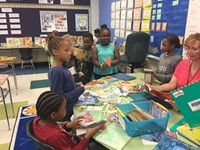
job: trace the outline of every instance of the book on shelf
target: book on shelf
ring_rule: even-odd
[[[174,138],[170,136],[167,135],[163,137],[153,149],[154,150],[199,150],[199,148],[197,148],[182,141],[176,138]]]
[[[41,37],[34,37],[35,46],[41,46],[42,44]]]
[[[14,38],[6,38],[6,44],[8,48],[10,48],[14,47]]]
[[[24,46],[28,47],[32,47],[33,44],[32,37],[24,37]]]
[[[199,118],[200,118],[200,94],[199,89],[200,85],[200,81],[197,81],[197,82],[190,84],[181,88],[175,90],[171,92],[170,93],[176,104],[179,109],[186,120],[190,127],[193,127],[200,126],[200,119],[196,119]]]

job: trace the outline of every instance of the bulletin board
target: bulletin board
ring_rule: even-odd
[[[125,31],[125,38],[121,38],[120,36],[117,36],[117,44],[118,46],[124,42],[126,38],[127,34],[127,30],[129,32],[135,32],[134,29],[135,28],[134,23],[134,19],[135,21],[134,14],[132,19],[128,20],[128,16],[127,15],[126,22],[126,26],[128,21],[130,22],[132,21],[132,29],[127,29],[127,26],[124,29],[120,28],[121,27],[116,27],[116,25],[121,23],[115,23],[115,26],[113,26],[113,22],[117,19],[112,19],[115,18],[112,8],[113,3],[117,4],[118,2],[122,3],[127,2],[125,10],[121,8],[120,13],[125,13],[122,11],[126,10],[126,14],[128,14],[128,10],[133,10],[133,15],[136,8],[137,10],[136,3],[140,2],[144,3],[149,4],[146,8],[150,10],[151,8],[151,11],[144,11],[145,10],[145,6],[137,7],[142,9],[141,13],[141,17],[142,18],[138,19],[141,23],[139,32],[140,31],[144,30],[146,24],[146,28],[147,27],[145,32],[149,33],[151,38],[150,39],[150,46],[149,53],[155,56],[159,57],[162,53],[162,51],[160,47],[162,39],[167,35],[170,34],[176,34],[180,39],[181,43],[183,42],[183,38],[185,34],[187,17],[188,11],[189,0],[111,0],[109,4],[108,4],[107,0],[102,0],[98,3],[100,3],[100,25],[103,24],[107,24],[110,29],[111,27],[111,33],[112,37],[116,37],[116,33],[120,33],[121,30],[126,30]],[[182,54],[183,48],[179,48],[181,49],[177,49],[177,53]],[[128,8],[130,7],[129,3],[133,1],[133,8]],[[145,15],[149,13],[150,12],[150,18]],[[120,32],[115,32],[117,28]],[[110,14],[111,15],[107,15],[105,14]],[[158,26],[160,26],[159,30]],[[122,20],[121,17],[120,20]],[[122,4],[121,7],[123,6]],[[144,25],[142,24],[145,23]]]
[[[181,42],[182,43],[183,43],[185,32],[187,17],[189,0],[153,0],[152,9],[152,16],[151,20],[150,37],[151,35],[150,41],[150,45],[153,49],[150,50],[150,54],[152,54],[156,56],[161,56],[159,55],[163,53],[162,52],[161,48],[160,48],[163,37],[169,34],[174,34],[178,36]],[[177,49],[177,52],[182,55],[182,52],[183,48],[179,48],[181,49]],[[160,15],[157,11],[161,11]],[[160,25],[160,29],[158,29],[159,27]]]
[[[66,12],[67,18],[67,28],[68,28],[67,32],[59,32],[59,35],[69,34],[78,36],[82,36],[85,31],[77,31],[76,28],[75,15],[78,14],[89,15],[89,8],[82,9],[75,7],[78,9],[72,8],[74,9],[56,9],[30,8],[12,8],[12,13],[19,14],[20,23],[16,23],[16,24],[20,24],[21,28],[21,33],[17,34],[12,34],[11,31],[10,20],[9,13],[2,13],[0,9],[0,13],[2,14],[6,14],[7,26],[8,34],[1,34],[0,37],[0,43],[5,43],[6,41],[6,37],[38,37],[42,34],[49,34],[49,32],[41,32],[40,16],[40,12],[43,11],[47,11],[52,12],[50,11],[57,12]],[[89,25],[89,18],[88,20],[87,19]],[[1,16],[0,19],[2,19]],[[1,25],[2,27],[2,22]]]
[[[38,1],[40,0],[6,0],[6,3],[27,3],[38,4]],[[72,0],[74,3],[74,5],[85,5],[90,6],[90,0]],[[52,3],[55,4],[60,4],[60,1],[62,0],[49,0],[50,1],[54,2]],[[46,1],[44,0],[42,0],[44,1]],[[47,2],[48,0],[46,0]]]

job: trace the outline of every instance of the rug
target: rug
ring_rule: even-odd
[[[43,79],[45,80],[37,80],[31,81],[30,88],[30,89],[34,89],[41,88],[50,87],[48,79]]]
[[[28,101],[25,101],[21,102],[17,102],[13,103],[15,116],[17,115],[18,109],[20,106],[23,106],[28,104]],[[0,120],[5,120],[6,118],[4,107],[2,102],[0,105],[0,114],[3,114],[1,115],[0,116]],[[6,104],[9,118],[13,118],[12,114],[11,105],[10,104]]]

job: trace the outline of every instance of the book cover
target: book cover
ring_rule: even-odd
[[[179,140],[175,138],[170,137],[170,136],[167,135],[163,137],[159,142],[153,149],[154,150],[199,150],[199,148],[197,148],[184,142]]]
[[[187,123],[183,122],[182,125],[181,125],[176,129],[178,133],[190,140],[199,146],[200,146],[200,126],[195,127],[191,128],[190,127]]]
[[[178,136],[176,132],[166,131],[164,132],[159,132],[151,134],[142,135],[141,137],[143,144],[148,145],[154,145],[158,144],[158,143],[164,136],[168,135],[174,138],[178,138]]]
[[[117,112],[113,112],[113,113],[109,115],[106,119],[111,122],[114,123],[118,123],[119,125],[119,117]]]
[[[112,76],[112,77],[122,80],[128,81],[126,80],[133,80],[137,78],[134,76],[129,75],[122,73],[118,73],[113,75]]]
[[[6,43],[8,48],[10,48],[14,47],[14,38],[6,38]]]
[[[20,39],[20,46],[22,47],[26,46],[24,44],[24,38],[22,37],[18,38]]]
[[[95,140],[103,144],[107,145],[110,149],[121,150],[131,138],[127,134],[119,124],[113,123],[112,124],[108,126],[105,130],[96,137]]]
[[[86,105],[90,105],[95,104],[99,101],[97,97],[92,95],[85,96],[84,94],[80,96],[76,104],[77,105],[84,105],[82,104]]]
[[[34,37],[35,46],[41,46],[42,45],[41,38],[42,37]]]
[[[20,47],[20,38],[13,38],[14,40],[13,39],[14,45],[13,43],[14,47]]]
[[[31,47],[33,45],[32,41],[32,37],[24,37],[24,45],[27,47]]]
[[[178,89],[171,92],[170,93],[176,104],[180,110],[190,127],[200,126],[200,119],[196,119],[199,118],[200,118],[200,94],[199,89],[200,85],[200,81],[193,83],[186,86]]]

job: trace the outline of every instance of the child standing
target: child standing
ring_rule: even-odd
[[[64,67],[63,64],[65,61],[69,61],[70,57],[71,57],[70,46],[69,41],[61,37],[51,36],[49,36],[48,48],[50,53],[54,58],[54,60],[53,64],[48,73],[48,78],[50,83],[50,87],[51,91],[55,91],[65,95],[63,96],[67,99],[67,103],[66,107],[67,111],[67,115],[64,118],[64,120],[69,120],[73,113],[73,108],[74,104],[78,101],[79,96],[84,92],[84,87],[82,86],[76,86],[73,77],[66,67]]]
[[[113,44],[110,40],[110,38],[111,34],[109,29],[105,27],[102,27],[100,31],[100,43],[95,45],[92,52],[92,56],[94,67],[93,73],[96,80],[97,79],[98,79],[105,76],[110,75],[117,73],[118,73],[118,66],[117,66],[120,62],[120,56],[119,51],[116,45]]]
[[[157,79],[163,84],[164,83],[168,83],[171,79],[175,70],[176,67],[182,58],[176,51],[175,49],[181,47],[179,38],[175,35],[168,35],[163,39],[162,44],[162,49],[164,53],[162,55],[161,53],[160,59],[158,64],[157,69],[154,74]]]
[[[75,49],[74,47],[76,43],[76,41],[73,36],[72,36],[68,34],[67,34],[63,36],[62,37],[68,41],[69,41],[70,45],[70,48],[71,56],[69,61],[64,62],[64,67],[66,67],[72,74],[76,83],[81,82],[80,79],[84,75],[83,72],[82,73],[79,69],[79,61],[74,54],[74,49]]]
[[[59,124],[55,121],[61,120],[65,117],[66,113],[66,102],[68,102],[63,95],[59,94],[60,93],[49,91],[45,91],[47,92],[42,93],[39,97],[36,104],[37,116],[34,120],[33,123],[33,131],[35,138],[43,142],[48,144],[54,148],[58,150],[75,149],[79,150],[83,150],[87,148],[89,143],[88,140],[100,129],[105,125],[103,124],[102,124],[92,128],[89,128],[84,136],[84,137],[81,138],[75,135],[74,135],[70,132],[72,128],[79,128],[81,127],[79,123],[81,118],[82,117],[79,117],[73,121],[71,122],[65,122],[61,124]]]
[[[93,69],[92,54],[92,48],[94,43],[93,39],[93,35],[90,33],[86,33],[84,34],[83,35],[83,45],[82,49],[85,53],[85,58],[80,59],[79,65],[79,69],[82,73],[83,71],[84,76],[80,79],[83,84],[85,84],[91,81]]]

